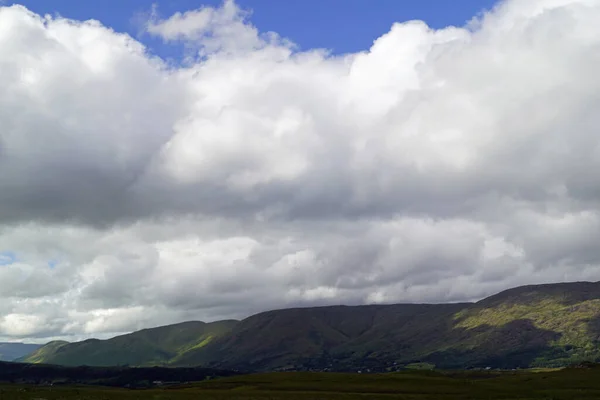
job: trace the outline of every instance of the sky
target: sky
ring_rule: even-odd
[[[300,50],[323,48],[336,54],[363,51],[369,48],[375,40],[390,28],[393,23],[411,20],[424,20],[430,27],[438,29],[450,25],[461,26],[479,14],[493,7],[495,0],[462,0],[453,3],[443,0],[377,0],[373,2],[366,0],[329,0],[289,1],[267,0],[237,0],[235,4],[249,14],[251,22],[262,32],[274,32],[293,41]],[[152,51],[164,58],[177,56],[177,46],[161,44],[161,40],[144,34],[143,24],[152,12],[167,17],[204,7],[219,7],[223,0],[187,0],[133,1],[107,0],[92,2],[72,0],[24,0],[19,2],[5,1],[5,4],[20,4],[39,14],[58,15],[80,21],[94,19],[119,32],[126,32],[151,47]]]
[[[507,0],[499,3],[430,1],[326,2],[286,2],[243,0],[207,3],[185,1],[115,4],[65,1],[29,1],[0,9],[0,340],[39,342],[109,336],[138,329],[183,321],[240,318],[269,309],[311,305],[474,301],[511,287],[527,284],[600,279],[600,144],[596,130],[600,123],[600,0]]]

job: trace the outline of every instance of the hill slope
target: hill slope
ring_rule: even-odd
[[[556,284],[526,286],[508,290],[476,303],[424,305],[407,304],[347,307],[331,307],[279,310],[258,314],[242,321],[230,332],[204,348],[184,354],[181,361],[190,365],[200,364],[223,368],[244,368],[256,370],[266,370],[286,367],[346,370],[368,369],[379,370],[400,365],[423,362],[446,368],[484,367],[489,366],[508,368],[536,366],[560,366],[587,360],[600,361],[600,283],[577,282]]]
[[[108,365],[112,364],[192,366],[197,365],[228,369],[267,370],[282,368],[350,370],[364,369],[381,370],[414,363],[429,363],[445,368],[483,367],[487,366],[508,368],[538,366],[556,366],[579,362],[600,360],[600,283],[577,282],[560,284],[528,286],[508,290],[476,303],[448,304],[413,304],[321,307],[277,310],[257,314],[239,322],[231,321],[214,324],[190,323],[142,331],[105,341],[90,340],[71,344],[49,344],[23,360],[71,365]],[[208,326],[222,326],[217,332]]]
[[[335,361],[338,366],[347,366],[364,363],[366,357],[378,363],[387,358],[392,358],[388,353],[404,350],[407,342],[418,342],[425,345],[424,339],[440,331],[444,321],[468,305],[463,304],[422,305],[414,304],[395,305],[340,306],[278,310],[257,314],[242,321],[231,332],[202,349],[187,353],[181,359],[185,364],[226,365],[259,370],[296,366],[308,363],[316,367],[330,364]]]
[[[236,325],[238,321],[228,320],[211,323],[207,323],[195,321],[143,330],[105,340],[91,339],[76,343],[58,342],[51,342],[19,360],[28,363],[46,363],[69,366],[87,365],[92,366],[115,366],[119,365],[148,366],[167,365],[187,351],[204,346],[212,340],[228,332]]]
[[[0,342],[0,361],[12,361],[24,356],[32,352],[41,347],[42,346],[37,344],[17,343],[8,343]]]

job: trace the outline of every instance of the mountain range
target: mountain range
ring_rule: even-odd
[[[4,342],[0,342],[0,361],[12,361],[27,355],[28,354],[41,347],[41,345],[36,344],[22,343]]]
[[[47,363],[71,366],[197,366],[248,371],[290,370],[333,370],[344,371],[367,370],[377,371],[419,366],[434,366],[440,368],[492,367],[504,368],[551,367],[587,361],[600,361],[600,282],[576,282],[526,286],[510,289],[475,303],[366,305],[362,306],[332,306],[275,310],[257,314],[240,321],[231,320],[208,323],[194,321],[143,330],[105,340],[90,339],[80,342],[52,342],[17,360],[30,363]]]

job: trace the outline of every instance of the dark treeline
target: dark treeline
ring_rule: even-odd
[[[69,384],[96,385],[126,387],[143,387],[163,384],[191,382],[220,377],[232,376],[239,373],[232,371],[204,368],[174,368],[158,367],[140,368],[118,367],[67,367],[51,365],[0,362],[0,382],[33,384],[44,385]]]

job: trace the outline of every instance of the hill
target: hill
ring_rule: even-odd
[[[68,365],[113,365],[117,364],[189,366],[201,365],[215,368],[260,371],[283,369],[304,370],[369,371],[383,371],[416,366],[435,366],[441,368],[495,367],[502,368],[550,367],[600,359],[600,283],[577,282],[557,284],[525,286],[508,290],[475,303],[445,304],[411,304],[321,307],[275,310],[254,315],[239,322],[231,321],[209,324],[195,322],[141,331],[104,341],[92,340],[69,344],[49,344],[22,360],[33,362],[47,362]]]
[[[442,337],[436,333],[444,330],[445,321],[464,308],[466,304],[421,305],[415,304],[394,305],[340,306],[276,310],[258,314],[245,319],[231,331],[205,348],[187,353],[180,359],[184,364],[221,366],[228,365],[247,370],[265,370],[287,368],[308,368],[323,369],[330,366],[337,370],[346,370],[369,365],[375,368],[383,362],[393,362],[394,358],[391,353],[404,352],[408,345],[417,342],[425,348],[433,336]]]
[[[239,321],[228,320],[210,323],[194,321],[143,330],[105,340],[91,339],[80,342],[71,343],[65,342],[51,342],[17,361],[29,363],[46,363],[69,366],[78,366],[82,365],[95,366],[152,366],[167,365],[177,360],[185,352],[205,346],[212,340],[230,331]]]
[[[24,356],[32,352],[41,347],[41,345],[35,344],[20,343],[0,342],[0,361],[12,361]]]

